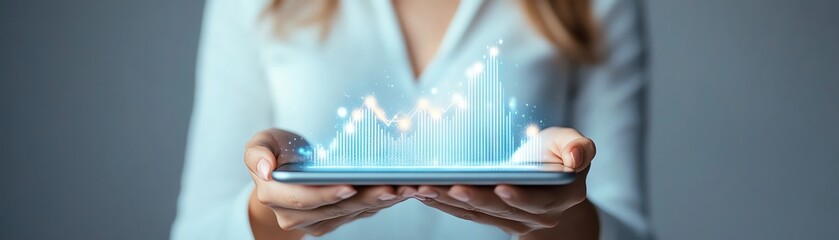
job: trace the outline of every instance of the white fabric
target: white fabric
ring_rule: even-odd
[[[172,239],[252,239],[247,214],[247,199],[253,185],[242,160],[244,144],[258,131],[273,127],[290,130],[305,136],[314,142],[325,142],[335,134],[336,109],[374,92],[385,109],[408,109],[414,102],[405,100],[430,95],[429,90],[465,76],[463,71],[486,55],[486,47],[501,41],[502,78],[518,80],[521,84],[506,87],[505,91],[517,97],[517,102],[543,106],[536,113],[545,125],[575,127],[597,143],[598,153],[588,178],[589,196],[604,216],[615,221],[603,221],[604,236],[623,238],[645,238],[648,230],[643,214],[640,190],[639,161],[641,125],[642,55],[636,5],[633,1],[608,0],[596,1],[595,9],[605,31],[607,59],[601,65],[576,70],[561,64],[550,44],[530,27],[517,3],[505,1],[462,0],[436,55],[418,79],[414,78],[397,19],[389,0],[341,2],[328,37],[321,42],[318,27],[295,30],[288,39],[281,41],[269,37],[259,19],[266,1],[208,0],[205,12],[198,66],[195,103],[177,216],[172,232]],[[409,199],[372,217],[345,225],[320,239],[510,239],[509,235],[494,227],[458,219]]]

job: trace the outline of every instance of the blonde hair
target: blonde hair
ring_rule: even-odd
[[[600,30],[593,13],[589,0],[520,0],[522,10],[524,11],[531,26],[544,37],[562,54],[576,62],[583,63],[596,63],[601,57],[599,51],[600,37]],[[321,24],[321,37],[326,37],[339,3],[337,0],[272,0],[265,10],[263,16],[273,22],[273,29],[275,34],[282,38],[295,27],[314,24]]]

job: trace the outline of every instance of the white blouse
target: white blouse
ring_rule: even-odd
[[[341,1],[328,37],[321,42],[319,27],[296,29],[290,37],[281,41],[268,36],[267,25],[258,20],[267,1],[211,0],[206,4],[199,56],[195,101],[177,216],[172,231],[172,239],[252,239],[247,210],[248,199],[254,185],[243,162],[243,146],[255,133],[268,128],[286,129],[300,134],[315,142],[326,142],[335,135],[336,110],[373,92],[378,100],[389,109],[404,109],[415,103],[404,99],[428,97],[435,102],[433,91],[443,91],[454,82],[465,78],[464,70],[486,57],[488,47],[499,47],[500,77],[519,81],[503,90],[517,98],[517,103],[540,106],[535,113],[545,126],[563,126],[576,128],[598,145],[598,151],[587,180],[589,198],[599,209],[604,238],[639,239],[649,237],[643,210],[640,176],[642,81],[643,55],[636,4],[633,0],[596,0],[594,8],[605,32],[606,58],[600,65],[589,67],[573,67],[562,63],[550,44],[530,27],[517,3],[508,1],[462,0],[435,56],[418,78],[414,76],[397,18],[389,0],[357,1]],[[410,199],[368,218],[349,223],[318,239],[510,239],[510,235],[494,227],[458,219]]]

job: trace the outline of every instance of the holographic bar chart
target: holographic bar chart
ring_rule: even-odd
[[[409,111],[388,113],[383,109],[375,96],[369,94],[353,109],[342,107],[336,111],[343,123],[339,124],[333,140],[327,144],[315,144],[310,152],[313,165],[330,166],[460,166],[493,165],[512,163],[509,159],[517,149],[528,141],[538,141],[539,126],[527,116],[514,111],[515,97],[505,95],[502,82],[499,78],[499,48],[491,45],[482,61],[477,62],[466,70],[462,88],[447,95],[448,104],[435,106],[426,98],[417,98],[415,107]],[[539,161],[542,157],[538,150],[523,156],[516,164]]]

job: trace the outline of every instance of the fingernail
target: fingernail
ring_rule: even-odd
[[[435,198],[439,196],[436,192],[429,190],[425,191],[421,191],[416,194],[426,198]]]
[[[382,193],[378,198],[379,200],[384,201],[392,200],[392,199],[396,198],[396,195],[388,193]]]
[[[263,158],[258,161],[257,169],[258,173],[262,179],[266,181],[270,180],[269,172],[270,170],[270,164],[267,159]]]
[[[416,195],[417,193],[417,191],[413,189],[407,189],[400,195],[404,198],[412,197]]]
[[[337,194],[338,197],[342,199],[347,199],[353,196],[358,192],[353,189],[349,188],[344,188],[340,189]]]
[[[504,199],[508,199],[511,198],[512,193],[506,190],[500,189],[496,189],[495,192],[498,196]]]
[[[412,197],[420,201],[425,201],[428,199],[424,197],[419,195],[416,195]]]
[[[453,198],[459,201],[464,202],[468,202],[469,200],[469,195],[463,192],[450,192],[449,195]]]
[[[569,163],[570,167],[575,168],[578,166],[579,162],[581,159],[580,153],[580,149],[578,148],[573,148],[571,151],[571,160]]]

